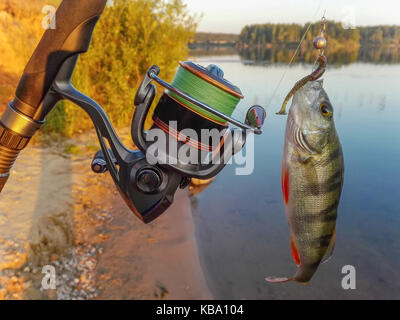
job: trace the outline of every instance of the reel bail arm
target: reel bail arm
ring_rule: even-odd
[[[147,72],[146,76],[152,79],[165,88],[169,90],[206,111],[211,113],[242,129],[247,130],[255,134],[259,135],[263,132],[261,128],[265,119],[265,110],[264,113],[264,119],[260,119],[260,126],[256,127],[253,127],[246,124],[229,116],[228,116],[204,103],[203,103],[192,97],[188,94],[174,87],[158,77],[158,72],[157,74],[153,68],[158,66],[152,66]],[[262,107],[256,106],[262,109]]]
[[[194,98],[189,94],[178,89],[163,80],[158,76],[160,69],[157,65],[153,65],[147,71],[141,84],[138,89],[135,99],[135,103],[136,107],[132,123],[131,130],[132,139],[138,148],[145,154],[149,146],[146,140],[146,133],[144,129],[145,120],[148,114],[155,95],[155,87],[152,83],[152,79],[166,89],[173,92],[204,110],[209,112],[219,117],[236,126],[236,128],[225,130],[230,130],[230,134],[224,142],[224,152],[220,152],[220,159],[213,164],[201,164],[197,165],[185,164],[181,164],[179,159],[175,159],[177,164],[160,164],[160,166],[171,169],[186,177],[191,178],[208,179],[213,177],[219,173],[226,164],[225,160],[241,150],[245,143],[249,133],[253,133],[259,135],[262,133],[262,128],[266,115],[265,109],[257,105],[251,107],[247,113],[246,119],[244,123],[229,116]]]

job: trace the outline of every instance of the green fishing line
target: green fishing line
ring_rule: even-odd
[[[182,91],[187,93],[194,98],[229,116],[230,117],[241,99],[213,85],[180,66],[174,79],[172,85]],[[221,123],[226,123],[226,121],[211,113],[202,109],[186,100],[171,92],[169,94],[178,101],[196,112],[208,118]]]

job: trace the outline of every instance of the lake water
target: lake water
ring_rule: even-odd
[[[307,287],[296,283],[270,284],[264,281],[265,276],[291,276],[297,270],[290,253],[289,230],[285,217],[281,191],[280,170],[286,117],[275,115],[288,91],[297,80],[310,72],[311,64],[296,64],[289,67],[280,63],[254,62],[235,53],[228,55],[199,56],[194,59],[202,65],[217,64],[224,70],[226,78],[240,87],[245,97],[233,115],[243,121],[248,106],[259,104],[265,107],[267,112],[263,135],[255,137],[255,171],[249,176],[235,176],[235,165],[229,165],[219,174],[214,182],[200,194],[192,197],[192,202],[201,261],[210,287],[217,299],[400,299],[400,64],[389,63],[400,59],[370,62],[365,57],[360,61],[334,64],[324,75],[324,88],[329,96],[335,111],[335,123],[343,148],[345,163],[344,187],[338,213],[336,246],[333,258],[321,266]],[[356,270],[356,290],[342,290],[341,281],[344,276],[341,272],[344,265],[353,265]],[[270,104],[272,94],[285,70],[286,75]]]

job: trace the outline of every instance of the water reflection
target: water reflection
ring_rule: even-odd
[[[379,63],[392,64],[396,64],[400,63],[400,47],[395,47],[385,46],[383,47],[361,47],[358,54],[358,61],[363,62],[372,62],[377,64]]]
[[[226,47],[200,47],[191,49],[191,55],[196,57],[215,56],[228,56],[238,54],[243,63],[247,65],[269,65],[277,63],[287,64],[295,53],[296,47],[280,46],[275,46],[271,47],[238,49],[228,46]],[[331,49],[326,52],[329,64],[337,66],[348,65],[357,62],[365,62],[377,64],[396,64],[400,63],[400,47],[390,46],[375,47],[365,46],[350,48]],[[293,63],[314,63],[317,54],[315,50],[310,50],[306,48],[301,48]]]
[[[386,96],[381,96],[380,99],[378,106],[378,111],[380,112],[384,112],[386,105]]]
[[[230,46],[215,46],[209,47],[205,46],[202,46],[198,47],[194,47],[190,48],[190,52],[191,56],[197,57],[210,56],[225,56],[236,55],[238,50],[234,47]]]
[[[247,65],[257,64],[258,65],[269,65],[277,63],[287,64],[295,53],[296,47],[289,47],[275,46],[268,48],[263,48],[243,49],[238,51],[234,48],[230,47],[206,48],[198,48],[191,51],[193,56],[200,57],[210,55],[216,56],[227,55],[238,53],[243,63]],[[381,47],[340,48],[336,50],[327,50],[327,56],[329,64],[337,66],[348,65],[357,62],[367,62],[377,64],[395,64],[400,63],[400,47],[394,47],[384,46]],[[314,63],[317,52],[314,50],[304,49],[300,49],[298,54],[293,63]]]
[[[296,268],[291,258],[289,234],[282,201],[280,172],[284,131],[286,118],[275,116],[286,94],[297,80],[309,72],[309,63],[296,63],[289,68],[283,63],[276,63],[279,59],[290,56],[290,52],[264,52],[264,62],[251,64],[250,58],[257,59],[257,55],[247,52],[248,56],[227,56],[197,57],[196,61],[203,65],[216,63],[223,69],[228,79],[240,87],[245,97],[233,115],[243,120],[248,106],[255,102],[267,107],[267,117],[263,135],[255,137],[255,171],[250,176],[235,176],[234,166],[228,165],[206,189],[192,197],[192,201],[201,261],[209,280],[209,284],[216,298],[225,299],[400,299],[400,240],[398,231],[400,227],[398,182],[400,154],[398,118],[400,119],[398,80],[400,72],[400,64],[395,64],[397,52],[381,48],[365,53],[357,52],[357,62],[338,68],[329,68],[324,78],[324,85],[335,110],[335,122],[344,151],[345,171],[343,194],[339,210],[337,248],[330,262],[321,266],[309,286],[291,284],[272,286],[265,283],[264,276],[274,274],[292,274]],[[347,264],[355,266],[357,273],[357,290],[343,290],[341,286],[341,268]],[[284,71],[286,75],[275,96],[271,99],[277,84]],[[349,56],[335,62],[339,65],[355,58]],[[268,57],[276,62],[269,64]]]

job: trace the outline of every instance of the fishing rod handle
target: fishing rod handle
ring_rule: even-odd
[[[55,15],[55,29],[47,29],[26,66],[17,88],[14,100],[10,102],[0,121],[0,193],[7,181],[12,166],[21,151],[27,144],[36,131],[43,123],[43,119],[36,119],[35,116],[49,91],[62,64],[70,57],[87,52],[95,25],[104,9],[107,0],[63,0]]]
[[[27,140],[21,137],[14,135],[5,128],[0,124],[0,136],[1,134],[0,141],[0,192],[1,192],[8,179],[10,170],[15,161],[19,154],[21,149],[25,147],[29,139]],[[5,144],[9,145],[13,144],[12,149],[3,145]]]
[[[0,121],[0,193],[8,178],[10,170],[20,151],[26,146],[36,130],[40,128],[43,122],[35,121],[17,111],[10,102]]]
[[[25,68],[16,91],[16,96],[14,102],[14,107],[20,112],[28,116],[33,118],[37,110],[50,88],[61,66],[65,60],[71,56],[86,52],[90,43],[93,30],[106,4],[107,0],[63,0],[55,15],[55,29],[47,29]]]

